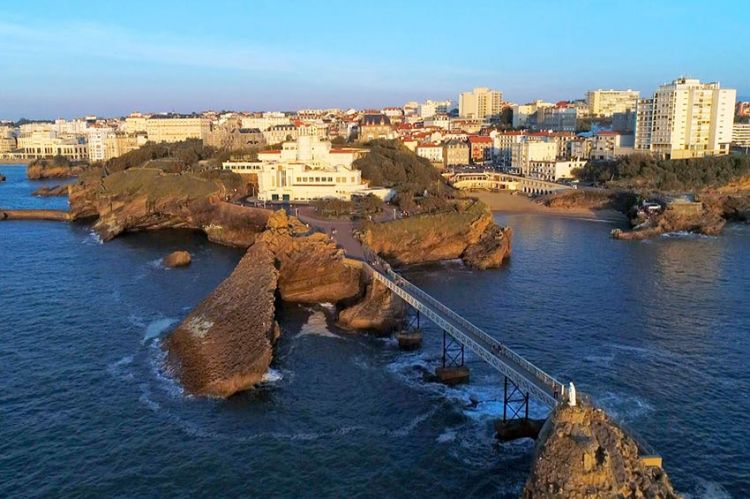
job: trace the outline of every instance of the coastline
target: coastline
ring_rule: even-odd
[[[475,197],[487,205],[495,213],[503,213],[530,214],[579,218],[584,218],[594,220],[604,220],[612,222],[627,222],[627,217],[622,213],[613,209],[605,209],[597,210],[586,208],[568,208],[562,209],[550,208],[538,203],[521,193],[515,195],[505,192],[476,191],[470,193],[470,196]]]
[[[0,165],[5,166],[28,166],[32,160],[13,159],[1,158],[0,159]]]

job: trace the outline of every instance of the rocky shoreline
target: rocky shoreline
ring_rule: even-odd
[[[600,409],[585,404],[573,407],[564,404],[555,409],[543,427],[538,438],[533,467],[522,494],[523,499],[570,497],[626,497],[675,499],[680,497],[674,490],[666,473],[658,466],[653,466],[643,460],[636,442],[629,436]]]

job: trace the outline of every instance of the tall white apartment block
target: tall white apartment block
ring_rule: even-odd
[[[636,151],[651,152],[661,157],[676,159],[707,156],[728,153],[732,139],[732,130],[736,89],[721,89],[719,83],[702,83],[696,79],[680,78],[669,84],[661,85],[652,98],[638,100],[637,108],[635,146]]]
[[[635,111],[640,92],[631,90],[604,90],[600,89],[587,92],[586,97],[589,114],[596,117],[610,117],[616,113],[624,113],[628,111]]]
[[[469,92],[464,92],[459,95],[459,116],[467,118],[482,119],[500,114],[502,107],[502,92],[484,87],[478,87]]]

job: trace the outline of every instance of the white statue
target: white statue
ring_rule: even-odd
[[[569,384],[569,388],[568,405],[572,407],[576,406],[576,390],[574,385],[572,381]]]

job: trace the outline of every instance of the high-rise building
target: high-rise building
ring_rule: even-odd
[[[450,112],[452,102],[449,100],[439,101],[427,100],[423,103],[419,105],[419,114],[421,118],[429,118],[439,113],[443,113],[444,114]]]
[[[696,79],[680,78],[669,84],[661,85],[652,98],[638,100],[637,108],[635,150],[648,151],[662,157],[676,159],[728,153],[732,137],[732,128],[736,93],[736,89],[721,89],[719,83],[702,83]]]
[[[616,113],[624,113],[628,111],[635,111],[637,103],[640,96],[640,92],[631,90],[602,90],[600,89],[587,92],[586,99],[588,105],[589,115],[596,117],[609,117]]]
[[[496,90],[492,90],[486,87],[478,87],[469,92],[464,92],[459,95],[459,114],[461,117],[482,119],[499,115],[502,110],[502,93]]]

